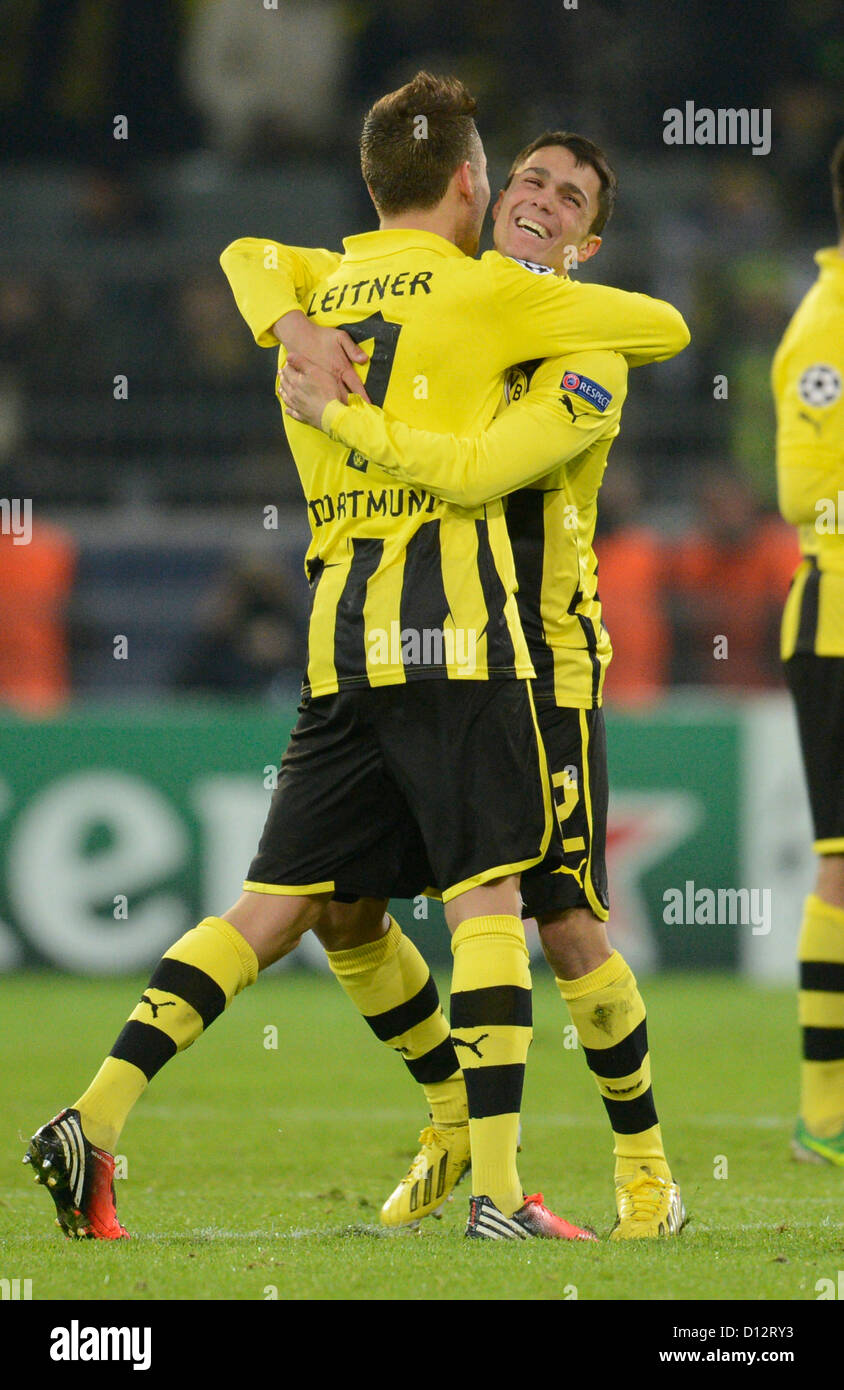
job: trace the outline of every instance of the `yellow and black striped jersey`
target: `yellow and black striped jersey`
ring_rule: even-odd
[[[777,476],[780,509],[785,520],[799,528],[799,540],[804,559],[794,578],[783,615],[781,651],[784,660],[796,652],[812,652],[821,656],[844,656],[844,255],[835,247],[816,253],[820,275],[797,309],[773,359],[772,380],[777,416]]]
[[[392,229],[346,238],[344,255],[326,275],[327,252],[313,253],[255,239],[233,243],[220,258],[239,307],[257,340],[270,345],[272,324],[303,300],[316,322],[346,329],[371,354],[365,378],[370,399],[410,425],[443,433],[474,435],[493,419],[505,371],[515,363],[589,347],[621,351],[633,362],[670,357],[689,341],[686,326],[673,306],[637,294],[535,274],[493,251],[474,261],[445,239],[425,231]],[[386,685],[424,677],[529,677],[534,675],[518,614],[514,563],[500,498],[470,509],[453,507],[422,488],[398,484],[363,454],[285,416],[285,426],[308,506],[312,537],[305,562],[313,593],[305,690],[316,696],[359,685]],[[471,666],[457,659],[461,644],[474,652]],[[424,649],[424,633],[434,637]]]
[[[397,480],[418,485],[456,506],[473,507],[505,494],[507,526],[515,560],[518,608],[536,675],[535,696],[565,707],[592,708],[601,705],[604,675],[612,653],[597,591],[597,562],[593,548],[598,492],[627,391],[627,364],[618,353],[584,351],[511,369],[507,375],[500,413],[488,429],[471,438],[414,429],[355,396],[347,407],[333,401],[325,410],[323,425],[341,442],[363,454]]]

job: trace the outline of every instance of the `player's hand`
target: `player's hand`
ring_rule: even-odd
[[[336,377],[299,353],[289,352],[285,366],[278,376],[278,390],[287,412],[293,419],[309,424],[319,429],[325,407],[331,400],[340,400],[345,404],[348,399],[348,392],[338,384]]]
[[[299,310],[286,315],[274,325],[274,332],[289,353],[294,352],[335,378],[338,386],[360,395],[365,401],[369,399],[354,364],[365,365],[369,360],[368,356],[345,331],[316,324]],[[346,396],[338,395],[345,403]]]

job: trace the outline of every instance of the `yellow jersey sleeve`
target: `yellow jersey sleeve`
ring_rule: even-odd
[[[288,312],[299,309],[317,283],[336,269],[341,258],[340,253],[327,250],[287,246],[271,240],[258,238],[241,238],[230,244],[221,254],[220,263],[230,285],[238,308],[259,346],[278,348],[279,344],[272,330],[275,323]]]
[[[630,367],[665,360],[681,352],[690,342],[690,333],[680,312],[665,301],[603,285],[582,283],[562,277],[535,274],[516,261],[492,251],[480,259],[483,265],[490,257],[497,330],[512,362],[555,356],[582,348],[621,352]]]
[[[450,504],[471,509],[531,483],[578,456],[598,438],[615,435],[626,392],[627,365],[619,354],[582,352],[544,362],[534,374],[528,394],[501,413],[485,431],[475,437],[461,437],[412,427],[356,396],[346,406],[334,401],[326,407],[322,424],[332,438],[365,457],[390,476],[408,484],[419,486]]]
[[[631,367],[668,359],[686,347],[691,337],[681,314],[670,304],[649,296],[533,272],[517,261],[490,251],[471,265],[483,269],[468,287],[474,294],[485,280],[494,304],[494,318],[484,326],[497,340],[498,352],[504,365],[538,357],[550,357],[581,348],[622,352]],[[239,309],[260,346],[278,346],[271,327],[281,316],[304,305],[316,284],[335,270],[341,259],[340,253],[289,246],[258,238],[242,238],[229,245],[220,258]]]

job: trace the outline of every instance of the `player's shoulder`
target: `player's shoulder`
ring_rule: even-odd
[[[572,282],[556,273],[552,268],[538,263],[506,256],[495,250],[485,253],[473,263],[480,273],[500,287],[506,286],[529,293],[566,295],[571,292]]]
[[[820,287],[817,281],[807,293],[797,308],[774,354],[771,373],[774,390],[782,395],[790,394],[790,387],[796,387],[796,397],[802,405],[818,403],[811,398],[819,377],[827,378],[824,404],[831,404],[840,399],[842,378],[844,374],[844,305],[819,293]]]
[[[815,294],[813,290],[806,296],[794,315],[781,343],[783,354],[797,357],[820,342],[824,343],[840,357],[844,349],[844,304],[836,303]]]
[[[484,253],[474,261],[475,266],[483,267],[486,273],[522,277],[526,272],[541,276],[551,276],[555,273],[551,267],[505,255],[497,250],[493,249]]]
[[[821,262],[821,272],[808,287],[796,307],[782,341],[797,340],[802,334],[815,332],[819,326],[828,327],[842,337],[842,321],[844,317],[844,259],[842,259],[842,268],[833,274],[831,265],[823,264],[823,257],[828,253],[820,252],[816,258]]]

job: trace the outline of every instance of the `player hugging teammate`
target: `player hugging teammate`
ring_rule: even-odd
[[[284,344],[285,425],[313,526],[306,563],[312,594],[305,693],[258,850],[238,901],[221,917],[208,917],[169,949],[91,1088],[35,1136],[28,1152],[69,1233],[119,1237],[108,1164],[126,1115],[159,1068],[198,1036],[263,967],[294,949],[304,931],[314,929],[342,986],[380,1039],[401,1054],[424,1091],[431,1119],[416,1161],[383,1208],[387,1225],[408,1225],[438,1209],[471,1163],[472,1190],[466,1234],[478,1239],[595,1238],[525,1195],[515,1162],[524,1069],[531,1033],[531,993],[521,907],[537,916],[545,949],[603,1097],[615,1139],[616,1238],[677,1234],[685,1215],[664,1154],[651,1086],[644,1005],[629,967],[608,944],[604,844],[607,787],[601,696],[610,649],[598,604],[592,546],[597,492],[626,391],[627,366],[669,358],[689,341],[681,315],[659,300],[568,280],[566,252],[596,253],[616,184],[601,152],[582,138],[549,131],[520,154],[495,208],[497,250],[474,260],[490,190],[472,100],[459,81],[421,75],[368,112],[361,140],[363,171],[380,219],[379,231],[345,238],[343,256],[239,241],[222,256],[237,301],[259,344]],[[442,896],[454,956],[449,1029],[425,962],[388,912],[389,898],[415,895],[427,887]],[[440,642],[427,662],[400,647],[375,661],[371,633],[474,634],[472,667],[457,661],[457,642]],[[385,504],[365,509],[314,504],[360,489],[384,496]],[[528,390],[495,419],[507,376]],[[404,505],[407,489],[426,492],[425,506]],[[353,363],[367,364],[364,401]],[[413,136],[418,114],[426,115],[427,139]]]

